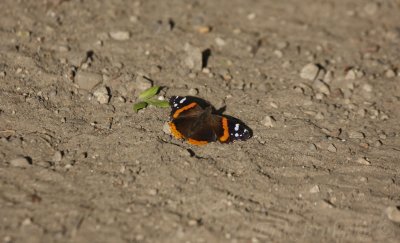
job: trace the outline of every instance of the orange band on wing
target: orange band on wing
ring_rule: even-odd
[[[222,123],[223,131],[223,135],[218,139],[222,142],[226,142],[229,138],[229,135],[228,120],[226,117],[222,117]]]
[[[188,110],[196,106],[197,104],[193,102],[194,103],[187,104],[189,105],[184,106],[181,108],[175,111],[174,115],[173,113],[173,118],[176,118],[174,119],[178,118],[179,114],[183,112],[184,111]]]
[[[206,141],[200,141],[189,138],[188,141],[190,144],[195,145],[204,145],[209,143]]]
[[[184,138],[184,137],[176,128],[175,124],[171,122],[168,123],[170,128],[171,133],[175,138],[180,139]]]

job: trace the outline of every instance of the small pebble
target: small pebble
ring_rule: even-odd
[[[369,15],[375,15],[379,8],[379,4],[375,2],[371,2],[367,4],[364,7],[364,12]]]
[[[317,146],[315,144],[311,144],[310,143],[309,148],[311,151],[316,151],[317,150]]]
[[[317,206],[322,209],[329,209],[334,208],[334,205],[328,200],[320,200],[319,202],[315,203],[316,205]]]
[[[360,143],[359,146],[363,148],[368,149],[369,148],[369,144],[367,143]]]
[[[287,48],[289,46],[289,42],[283,41],[280,42],[276,44],[278,45],[276,45],[278,49],[282,50],[283,49]]]
[[[323,120],[324,118],[324,116],[322,112],[318,112],[315,116],[315,119],[318,120]]]
[[[211,32],[212,28],[209,26],[198,26],[196,29],[196,31],[202,34],[205,34]]]
[[[279,58],[282,58],[283,56],[283,52],[280,50],[275,50],[274,53],[275,56]]]
[[[272,127],[276,126],[276,120],[271,116],[267,116],[261,121],[262,125],[263,125],[267,127]]]
[[[80,89],[89,90],[93,89],[93,88],[101,82],[102,82],[102,75],[95,73],[87,72],[83,71],[79,71],[76,75],[74,81],[75,79],[75,83],[79,86]]]
[[[300,72],[300,77],[304,79],[311,80],[315,80],[317,77],[320,70],[320,69],[317,65],[313,63],[309,63],[302,68]]]
[[[130,37],[130,33],[127,31],[111,31],[109,34],[112,39],[120,41],[124,41],[129,39]]]
[[[292,66],[292,62],[288,60],[284,62],[283,61],[282,67],[285,68],[290,68]]]
[[[363,139],[365,138],[365,134],[361,132],[355,131],[349,131],[348,133],[348,137],[352,139]]]
[[[103,86],[99,88],[94,91],[93,95],[100,104],[107,104],[109,102],[110,98],[109,92],[107,88]]]
[[[156,65],[152,65],[150,69],[150,73],[153,74],[159,73],[161,71],[161,67]]]
[[[17,167],[24,168],[30,167],[32,165],[31,163],[31,159],[28,157],[21,156],[17,157],[13,159],[9,162],[11,166]]]
[[[316,193],[320,192],[320,189],[318,185],[316,185],[312,187],[309,191],[309,192],[313,194]]]
[[[163,132],[169,135],[171,134],[171,132],[170,127],[168,122],[165,122],[163,126]]]
[[[336,153],[337,151],[337,149],[334,144],[330,144],[327,149],[329,152]]]
[[[221,47],[226,45],[226,44],[225,40],[221,39],[223,38],[217,37],[215,40],[216,44]]]
[[[364,84],[362,87],[364,91],[368,92],[372,92],[373,88],[370,84]]]
[[[400,207],[392,206],[390,206],[386,208],[385,212],[389,220],[396,223],[400,223]]]
[[[61,151],[56,151],[51,160],[53,162],[60,162],[62,160],[63,154]]]
[[[247,15],[247,18],[250,20],[252,20],[256,18],[256,14],[255,13],[251,13]]]
[[[328,85],[321,80],[315,80],[313,84],[313,88],[321,93],[322,93],[328,96],[329,94],[330,96],[330,89]]]
[[[323,78],[323,81],[326,83],[330,83],[334,78],[334,72],[330,70],[326,72]]]
[[[193,46],[188,43],[186,43],[184,47],[184,49],[186,53],[186,57],[184,61],[185,65],[190,69],[192,69],[196,71],[201,71],[203,67],[203,55],[201,49]]]
[[[1,71],[0,73],[0,77],[3,78],[6,76],[6,72],[5,71]]]
[[[320,93],[318,93],[315,95],[315,99],[318,100],[322,100],[324,98],[324,94]]]
[[[189,95],[194,96],[198,94],[199,92],[197,88],[191,88],[188,92]]]
[[[366,159],[368,158],[363,157],[359,157],[361,158],[358,158],[356,162],[360,164],[366,165],[370,165],[372,163]]]
[[[158,191],[157,189],[149,189],[148,192],[149,195],[153,196],[157,195]]]
[[[378,140],[374,143],[374,147],[379,147],[383,145],[383,143],[379,140]]]
[[[349,80],[353,80],[356,79],[356,74],[354,70],[352,69],[348,71],[345,76],[345,79]]]
[[[389,69],[385,72],[385,76],[388,78],[394,78],[396,75],[395,71],[391,69]]]
[[[191,220],[189,220],[188,223],[189,226],[197,226],[198,225],[198,221],[193,219]]]
[[[351,69],[349,70],[348,70],[345,76],[345,79],[348,80],[353,80],[357,78],[361,78],[365,75],[364,72],[358,69]]]

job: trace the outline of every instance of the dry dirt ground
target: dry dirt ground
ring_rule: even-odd
[[[400,75],[400,1],[294,0],[147,1],[45,0],[2,0],[0,4],[0,242],[327,242],[396,242],[400,239],[399,212],[396,206],[400,206]],[[169,116],[170,109],[150,107],[137,113],[133,112],[132,106],[141,90],[149,86],[149,80],[164,87],[159,96],[194,94],[209,101],[217,108],[226,107],[225,113],[241,119],[253,130],[254,136],[248,141],[229,144],[212,143],[198,148],[172,138],[163,127]]]

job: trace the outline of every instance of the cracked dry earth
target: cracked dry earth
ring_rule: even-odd
[[[2,0],[0,4],[0,242],[9,242],[385,242],[398,242],[400,238],[400,160],[400,44],[400,1],[290,0],[151,1],[39,0]],[[149,107],[136,114],[131,108],[140,92],[152,84],[164,86],[159,96],[165,97],[194,94],[209,101],[217,108],[226,107],[226,113],[242,120],[253,130],[254,136],[247,141],[228,144],[213,143],[198,147],[176,140],[162,130],[171,110]]]

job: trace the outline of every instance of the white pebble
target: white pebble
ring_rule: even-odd
[[[400,211],[399,207],[391,206],[390,206],[386,208],[385,212],[390,221],[397,223],[400,223]]]
[[[275,50],[274,53],[275,56],[279,58],[282,58],[283,56],[283,52],[280,50]]]
[[[309,63],[302,68],[300,72],[300,77],[304,79],[311,80],[315,80],[317,77],[320,70],[320,69],[317,65],[313,63]]]
[[[271,116],[266,116],[261,122],[261,124],[267,127],[272,127],[276,126],[276,120]]]
[[[322,81],[320,80],[315,80],[313,84],[313,88],[320,92],[321,93],[325,94],[326,95],[330,95],[330,89],[328,85]]]
[[[188,92],[189,95],[194,96],[198,94],[199,93],[198,89],[194,88],[191,88]]]
[[[366,14],[371,15],[376,15],[374,14],[378,11],[379,7],[378,3],[372,2],[369,3],[364,6],[364,10]]]
[[[318,185],[316,185],[312,187],[309,191],[309,192],[313,194],[316,193],[320,192],[320,189]]]
[[[54,155],[53,156],[51,161],[54,162],[60,162],[62,159],[63,155],[61,151],[56,151]]]
[[[168,122],[165,122],[163,126],[163,129],[162,129],[164,133],[168,134],[169,136],[171,133],[170,127]]]
[[[103,86],[104,87],[101,87],[96,90],[95,90],[93,94],[97,101],[101,104],[107,104],[109,102],[110,98],[110,96],[107,88]]]
[[[372,92],[373,88],[370,84],[364,84],[362,87],[364,91],[368,92]]]
[[[18,157],[17,157],[13,159],[9,162],[11,166],[23,168],[26,168],[31,166],[31,163],[29,158],[21,156],[20,156]]]
[[[184,47],[186,54],[187,55],[184,61],[185,65],[190,69],[192,69],[196,71],[201,71],[203,67],[203,54],[200,48],[196,47],[193,46],[188,43],[186,43]]]
[[[360,164],[366,165],[370,165],[372,163],[366,159],[368,158],[361,157],[359,158],[358,158],[356,162]]]
[[[385,72],[385,76],[388,78],[394,78],[396,75],[395,71],[391,69],[389,69]]]
[[[362,132],[354,131],[349,131],[348,133],[348,137],[352,139],[364,139],[365,137],[365,136]]]
[[[215,40],[216,44],[221,47],[226,45],[226,44],[225,40],[221,39],[223,38],[217,37]]]
[[[130,33],[127,31],[111,31],[109,34],[112,39],[120,41],[128,40],[130,37]]]

